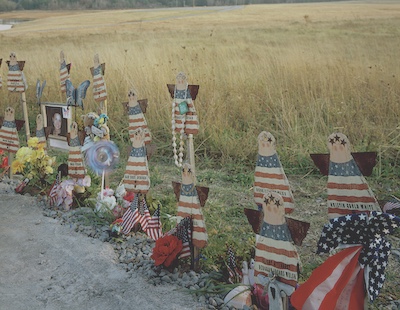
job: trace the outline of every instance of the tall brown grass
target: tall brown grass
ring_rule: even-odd
[[[166,84],[175,82],[175,75],[180,71],[187,72],[189,83],[201,85],[195,105],[199,114],[201,130],[195,140],[196,154],[212,161],[215,165],[234,160],[253,165],[256,148],[255,140],[260,131],[269,130],[276,136],[281,156],[286,165],[308,169],[313,166],[307,154],[315,152],[326,152],[326,137],[335,130],[340,130],[348,136],[355,151],[377,151],[381,145],[396,147],[399,143],[400,60],[397,53],[400,42],[400,3],[393,1],[354,1],[336,3],[257,5],[228,10],[217,8],[175,10],[86,12],[27,12],[31,17],[39,19],[21,24],[8,31],[0,33],[0,58],[4,58],[1,70],[4,81],[8,70],[4,62],[11,51],[15,51],[19,59],[27,61],[24,71],[30,85],[27,94],[32,120],[39,110],[35,103],[35,79],[47,80],[43,101],[61,102],[65,100],[58,87],[59,52],[63,49],[68,63],[72,62],[71,79],[74,85],[92,77],[89,68],[93,66],[93,54],[98,53],[101,61],[106,63],[105,77],[109,96],[108,104],[111,130],[115,136],[122,137],[126,134],[128,122],[120,103],[127,100],[127,92],[132,85],[137,89],[140,98],[148,98],[149,107],[146,117],[161,154],[171,156],[170,99]],[[3,87],[0,98],[1,109],[10,104],[16,106],[19,114],[18,98]],[[90,86],[85,104],[85,112],[96,109]],[[386,159],[396,161],[395,156]],[[8,17],[1,13],[0,18]]]

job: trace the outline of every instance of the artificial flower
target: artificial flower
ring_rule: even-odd
[[[23,172],[23,171],[25,167],[24,163],[21,161],[17,159],[13,161],[11,165],[13,175],[14,174],[19,173]]]
[[[28,147],[32,148],[36,148],[38,145],[39,141],[37,137],[33,137],[29,138],[27,142],[28,146]]]
[[[177,257],[177,255],[181,252],[182,248],[182,241],[173,235],[167,235],[163,237],[158,239],[157,238],[151,257],[154,261],[156,266],[163,265],[168,268]]]

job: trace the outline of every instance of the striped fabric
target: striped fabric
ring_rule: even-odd
[[[329,166],[329,171],[327,188],[328,198],[327,204],[328,206],[328,214],[329,218],[332,218],[350,214],[374,211],[380,211],[379,205],[373,193],[359,169],[353,158],[349,161],[344,163],[337,163],[330,161]]]
[[[297,285],[298,277],[298,271],[299,257],[295,247],[287,235],[283,234],[282,235],[279,241],[277,237],[257,235],[257,239],[255,257],[255,269],[254,274],[256,278],[260,274],[267,277],[272,273],[276,276],[278,281],[295,287]],[[286,224],[281,225],[269,225],[278,228],[283,231],[288,230]]]
[[[97,102],[101,102],[106,100],[107,99],[107,95],[106,84],[103,76],[102,67],[100,64],[98,67],[94,68],[93,73],[93,92],[94,100]]]
[[[129,156],[123,180],[123,183],[127,191],[136,192],[147,193],[150,187],[150,181],[148,165],[145,147],[144,146],[137,148],[133,147]]]
[[[362,246],[358,246],[345,249],[330,257],[321,265],[315,269],[307,281],[301,285],[292,295],[291,302],[295,309],[303,310],[313,309],[317,310],[332,309],[364,309],[364,299],[365,294],[363,282],[364,280],[364,274],[358,262],[358,259]]]
[[[18,64],[14,65],[9,65],[9,70],[7,78],[7,87],[9,91],[14,92],[24,92],[25,90],[25,86],[23,73],[20,69]]]
[[[2,78],[0,74],[0,90],[2,87]]]
[[[83,156],[81,152],[81,147],[80,142],[78,137],[75,137],[70,140],[69,152],[68,161],[68,174],[71,178],[78,179],[82,179],[84,178],[86,174],[86,170],[84,164]]]
[[[178,223],[184,218],[189,216],[192,218],[193,224],[192,241],[194,246],[198,248],[203,248],[207,245],[208,239],[204,218],[202,213],[197,191],[195,186],[192,182],[192,184],[182,184],[181,187],[179,202],[178,201],[177,219]]]
[[[294,208],[294,200],[292,192],[289,183],[279,159],[276,153],[270,156],[263,156],[259,154],[257,160],[255,171],[254,194],[254,198],[257,205],[261,208],[263,197],[268,191],[273,191],[281,195],[283,199],[285,208],[285,213],[291,213]]]
[[[125,212],[122,218],[121,230],[124,234],[128,234],[131,230],[136,224],[140,223],[142,229],[145,233],[148,228],[149,223],[151,219],[150,213],[146,203],[145,196],[139,197],[141,195],[135,195],[135,196],[129,208]]]
[[[135,196],[130,206],[125,212],[122,218],[121,230],[123,234],[128,234],[134,226],[138,223],[139,215],[138,206],[139,202],[138,195],[135,195]]]
[[[66,87],[65,83],[67,79],[69,79],[70,76],[69,71],[66,64],[65,60],[61,63],[60,68],[60,82],[61,92],[64,93],[66,92]]]
[[[189,87],[185,90],[175,90],[174,94],[175,112],[175,133],[179,134],[183,126],[185,134],[197,134],[199,129],[198,115],[197,114],[191,97]],[[179,104],[184,101],[186,101],[189,110],[185,115],[181,115],[179,111]]]
[[[149,220],[147,228],[146,233],[151,239],[156,240],[163,236],[161,225],[160,216],[160,206],[158,206],[158,207]]]
[[[151,133],[148,127],[147,122],[145,118],[139,103],[137,101],[137,103],[134,107],[129,107],[128,111],[129,117],[129,131],[130,139],[133,139],[135,132],[140,128],[144,131],[145,135],[145,139],[144,140],[145,144],[149,144],[150,143],[152,139],[151,137]]]
[[[17,132],[15,120],[11,121],[8,121],[4,120],[2,126],[0,130],[0,149],[1,149],[6,152],[15,153],[17,152],[20,146],[18,134]]]

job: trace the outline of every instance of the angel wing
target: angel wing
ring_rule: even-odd
[[[199,87],[199,85],[188,85],[189,92],[191,97],[193,101],[196,99],[198,93]],[[175,98],[174,97],[175,84],[167,84],[167,87],[170,94],[171,98]]]
[[[296,245],[301,246],[302,242],[306,236],[309,228],[310,227],[310,223],[287,217],[286,218],[286,222],[293,240]]]
[[[44,87],[45,89],[46,84],[46,80],[43,81],[42,85],[40,85],[40,81],[38,78],[36,85],[36,96],[38,105],[42,104],[41,103],[41,99],[43,91]]]
[[[263,215],[261,211],[256,210],[252,209],[244,208],[244,212],[247,217],[248,221],[252,227],[254,233],[259,234],[260,232],[260,228],[262,223]]]
[[[2,63],[2,58],[0,58],[0,68]]]
[[[203,208],[208,197],[209,188],[208,187],[196,186],[195,185],[201,208],[202,206]],[[180,197],[181,187],[182,184],[179,182],[172,181],[172,184],[176,199],[179,201]]]
[[[90,83],[89,79],[83,82],[76,88],[75,89],[70,80],[66,80],[65,84],[66,86],[67,102],[67,106],[80,106],[83,110],[83,99],[85,99],[87,90],[90,84]]]
[[[20,131],[23,126],[24,126],[25,122],[25,120],[17,120],[16,118],[15,122],[17,131]],[[3,117],[0,117],[0,127],[2,126],[4,119]]]

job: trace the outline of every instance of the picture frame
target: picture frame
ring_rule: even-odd
[[[71,112],[65,103],[59,103],[47,102],[42,104],[42,111],[47,142],[49,148],[54,148],[67,151],[69,150],[69,147],[67,138],[70,126],[71,120],[70,116]]]

